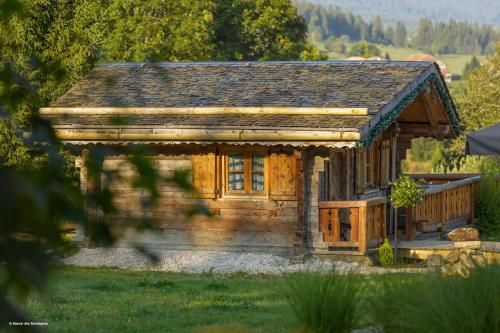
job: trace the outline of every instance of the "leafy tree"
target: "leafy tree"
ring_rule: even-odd
[[[101,21],[102,9],[100,1],[82,0],[34,0],[27,2],[23,10],[24,19],[15,18],[11,19],[9,25],[0,27],[0,42],[2,53],[2,60],[8,64],[4,71],[18,72],[18,78],[24,78],[33,84],[25,87],[31,92],[37,87],[37,99],[29,98],[29,93],[22,99],[12,115],[14,120],[25,123],[39,106],[46,105],[64,92],[81,78],[86,72],[92,68],[99,59],[101,43],[105,28]],[[21,85],[12,85],[15,90],[23,89]]]
[[[222,0],[217,2],[215,13],[217,20],[215,30],[215,47],[214,58],[222,60],[299,60],[303,54],[309,56],[316,53],[316,58],[321,58],[319,53],[306,44],[307,26],[303,17],[298,15],[296,7],[288,0]]]
[[[109,61],[162,61],[209,60],[214,48],[213,42],[214,18],[213,11],[215,7],[213,1],[209,0],[194,1],[188,0],[168,1],[160,0],[143,1],[137,0],[114,0],[109,2],[104,20],[107,30],[103,43],[104,58]]]
[[[408,39],[406,27],[400,20],[396,24],[395,31],[394,29],[393,45],[399,47],[406,47],[407,45],[407,39]]]
[[[381,56],[381,52],[379,48],[375,45],[367,42],[368,41],[363,40],[358,43],[353,45],[350,49],[349,52],[349,56],[360,56],[366,58],[377,56]]]
[[[465,79],[475,70],[481,66],[481,65],[477,57],[475,56],[473,56],[470,61],[466,64],[463,71],[462,78]]]
[[[421,185],[407,175],[402,175],[397,181],[389,183],[392,187],[391,193],[389,197],[390,202],[396,211],[396,215],[397,217],[397,210],[401,208],[410,207],[417,205],[422,199],[423,193],[423,189]],[[398,220],[396,217],[394,227],[395,243],[394,256],[394,260],[397,260],[397,253],[398,245],[397,241],[398,225]]]
[[[346,49],[346,47],[342,39],[331,36],[326,40],[324,45],[327,51],[333,52],[341,54],[345,53]]]
[[[500,94],[500,43],[497,43],[494,55],[488,58],[484,62],[480,67],[470,73],[463,82],[462,88],[454,97],[464,129],[463,134],[454,140],[446,142],[443,152],[443,159],[441,162],[441,167],[443,171],[450,171],[479,172],[481,167],[482,161],[488,160],[488,157],[467,157],[464,155],[465,145],[465,135],[470,132],[496,124],[500,121],[500,101],[498,97]]]

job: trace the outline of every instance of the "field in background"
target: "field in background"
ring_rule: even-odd
[[[438,55],[437,57],[446,63],[451,73],[455,75],[461,75],[466,64],[471,60],[472,56],[470,55],[461,55],[450,54],[446,55]],[[406,60],[411,54],[425,53],[424,51],[410,48],[400,48],[388,45],[377,44],[377,46],[381,51],[381,56],[385,57],[386,53],[389,54],[391,60]],[[347,58],[348,55],[331,52],[327,54],[331,60],[341,60]],[[316,43],[316,46],[321,49],[325,49],[322,43]],[[348,44],[350,45],[346,45],[348,49],[352,44]]]

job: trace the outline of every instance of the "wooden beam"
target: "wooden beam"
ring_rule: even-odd
[[[163,108],[135,107],[48,107],[40,109],[40,115],[71,114],[96,115],[124,115],[137,114],[141,115],[162,114],[187,114],[194,115],[223,114],[227,115],[234,114],[271,114],[326,115],[366,116],[368,113],[368,108],[335,108],[313,107],[181,107],[177,108],[173,107]]]
[[[339,201],[319,201],[318,206],[320,208],[345,208],[362,207],[366,207],[380,204],[384,204],[388,201],[386,197],[376,197],[371,199],[352,201],[343,200]]]
[[[110,141],[143,140],[147,141],[149,140],[198,141],[307,141],[319,141],[323,142],[334,141],[359,141],[360,137],[359,132],[349,131],[309,131],[287,130],[248,130],[242,129],[236,130],[220,129],[222,130],[210,129],[165,129],[151,130],[144,132],[139,129],[135,131],[131,129],[125,132],[118,128],[116,129],[91,130],[73,129],[55,129],[56,136],[63,141],[80,140],[84,141],[103,140]]]
[[[425,123],[418,123],[400,122],[399,126],[401,129],[401,134],[410,134],[415,136],[432,137],[440,137],[438,138],[447,137],[453,137],[450,126],[443,124],[438,124],[436,128],[433,128],[431,124]]]
[[[436,117],[436,116],[433,111],[432,103],[431,101],[428,93],[423,93],[422,95],[422,99],[424,107],[424,109],[427,115],[429,121],[432,127],[436,130],[437,130],[438,124]]]

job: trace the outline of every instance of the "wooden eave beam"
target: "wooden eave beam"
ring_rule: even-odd
[[[40,115],[60,115],[65,114],[70,115],[132,115],[177,114],[199,115],[220,114],[224,115],[245,114],[278,114],[301,115],[333,115],[356,116],[364,116],[368,115],[368,108],[339,108],[317,107],[172,107],[160,108],[138,107],[47,107],[40,109]]]
[[[422,95],[422,99],[425,111],[429,121],[433,129],[437,131],[438,127],[438,122],[436,116],[433,111],[434,111],[434,109],[428,93],[423,93]]]
[[[290,141],[294,142],[301,141],[314,142],[351,141],[359,141],[360,137],[359,132],[353,131],[324,131],[270,130],[246,130],[242,129],[238,130],[210,129],[159,129],[144,131],[137,130],[105,129],[101,130],[61,129],[56,128],[55,133],[58,138],[63,141],[173,141],[196,141],[219,142],[229,141],[233,142],[256,141],[270,142],[279,141]]]
[[[438,124],[434,129],[431,124],[423,123],[409,123],[399,122],[399,126],[401,130],[401,134],[409,134],[415,136],[431,137],[442,138],[452,138],[453,136],[450,125]]]

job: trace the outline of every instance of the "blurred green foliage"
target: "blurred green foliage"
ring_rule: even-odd
[[[381,282],[375,297],[370,302],[370,309],[373,314],[373,326],[377,328],[377,332],[392,333],[436,333],[440,332],[473,333],[500,332],[500,321],[498,317],[500,310],[500,285],[498,281],[500,274],[500,265],[471,269],[469,277],[463,278],[458,276],[444,277],[438,274],[423,274],[402,279],[387,275]]]
[[[360,303],[362,297],[363,287],[361,279],[358,275],[350,274],[340,275],[334,272],[304,272],[292,274],[287,280],[285,292],[288,302],[297,321],[298,326],[305,332],[330,333],[336,333],[351,332],[356,326],[357,320],[356,316],[361,304]]]
[[[362,57],[367,58],[378,56],[381,56],[381,52],[379,48],[375,45],[370,43],[365,40],[363,40],[350,47],[348,55],[351,56],[358,56]]]
[[[500,161],[500,157],[495,160],[493,159],[483,162],[482,167],[481,178],[475,200],[476,202],[475,209],[476,227],[479,229],[482,240],[487,240],[500,241]]]

